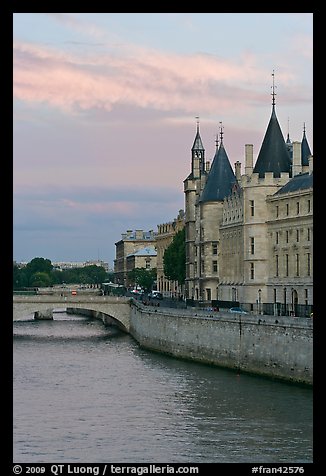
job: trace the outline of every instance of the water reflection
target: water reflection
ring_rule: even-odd
[[[14,323],[14,445],[15,462],[102,462],[115,461],[136,463],[147,462],[216,462],[312,462],[312,390],[306,388],[234,372],[216,367],[181,360],[141,349],[131,337],[113,328],[106,327],[99,321],[73,316],[55,316],[55,321],[22,321]]]

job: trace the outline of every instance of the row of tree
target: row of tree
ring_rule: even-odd
[[[44,258],[38,257],[33,259],[24,267],[20,267],[14,263],[13,268],[13,288],[14,290],[32,287],[46,287],[61,284],[61,285],[70,283],[79,284],[88,284],[97,285],[113,277],[103,267],[95,265],[91,265],[80,268],[75,268],[67,270],[59,270],[54,268],[50,260]]]
[[[107,281],[114,281],[113,273],[107,273],[103,267],[95,265],[91,265],[80,268],[75,268],[67,270],[59,270],[54,267],[49,259],[37,257],[28,262],[25,267],[19,267],[15,262],[13,266],[13,289],[16,290],[29,287],[46,287],[54,285],[71,283],[78,284],[98,285]],[[185,246],[185,229],[180,230],[182,231],[177,232],[168,248],[165,251],[163,259],[165,276],[172,281],[177,281],[181,286],[185,281],[185,265],[186,261]],[[128,277],[133,283],[138,285],[147,290],[151,290],[156,278],[156,269],[147,270],[144,268],[137,268],[130,272]]]

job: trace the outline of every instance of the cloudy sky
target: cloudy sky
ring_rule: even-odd
[[[276,113],[285,138],[289,131],[291,140],[301,140],[305,123],[308,142],[313,152],[313,13],[28,13],[13,13],[13,110],[14,260],[29,261],[35,257],[43,257],[55,261],[82,261],[101,258],[113,266],[115,243],[127,229],[157,230],[157,225],[173,220],[184,206],[183,181],[190,172],[191,149],[196,131],[196,116],[200,117],[200,130],[208,161],[214,157],[216,134],[222,121],[224,145],[232,165],[239,160],[244,168],[244,150],[247,143],[254,144],[254,161],[257,157],[271,114],[272,73],[275,72]]]

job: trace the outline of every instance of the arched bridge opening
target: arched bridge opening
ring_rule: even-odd
[[[99,296],[59,296],[38,295],[34,296],[13,296],[13,320],[26,318],[28,316],[37,314],[41,318],[51,318],[54,310],[60,309],[72,314],[73,313],[88,315],[89,317],[101,319],[105,325],[114,325],[123,331],[129,333],[130,325],[130,298],[121,297]]]

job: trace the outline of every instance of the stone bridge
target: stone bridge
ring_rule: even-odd
[[[106,325],[116,325],[124,331],[129,333],[130,327],[130,310],[131,302],[130,298],[122,297],[84,295],[84,296],[39,295],[31,296],[16,296],[13,296],[13,319],[17,320],[25,318],[38,312],[50,313],[56,310],[65,311],[73,314],[75,309],[79,314],[89,315],[91,317],[100,318]]]

